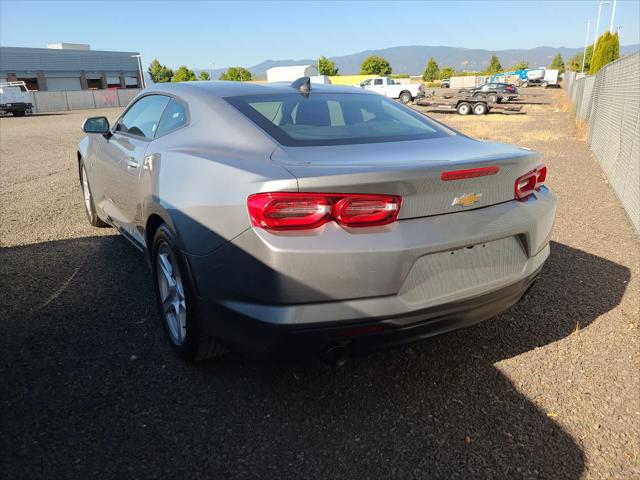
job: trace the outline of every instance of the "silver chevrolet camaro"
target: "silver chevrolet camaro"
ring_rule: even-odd
[[[148,256],[164,328],[171,345],[184,359],[197,360],[219,355],[228,349],[264,355],[277,351],[319,355],[330,361],[340,361],[348,355],[437,335],[493,317],[516,303],[536,279],[549,253],[549,240],[555,216],[556,197],[545,185],[546,169],[541,155],[524,148],[475,140],[383,96],[356,88],[312,84],[304,77],[291,84],[256,84],[225,82],[196,82],[157,84],[140,92],[112,127],[104,116],[86,119],[77,155],[81,185],[88,219],[93,226],[112,226]]]

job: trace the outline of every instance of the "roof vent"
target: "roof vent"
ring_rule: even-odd
[[[311,81],[310,77],[306,76],[298,79],[292,82],[290,86],[295,89],[299,91],[306,99],[309,95],[311,90]]]

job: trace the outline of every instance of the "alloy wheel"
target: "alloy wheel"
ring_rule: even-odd
[[[183,284],[174,254],[169,246],[166,242],[162,242],[158,247],[156,256],[157,276],[158,287],[162,309],[163,320],[165,323],[172,340],[177,345],[182,345],[186,336],[186,301]]]

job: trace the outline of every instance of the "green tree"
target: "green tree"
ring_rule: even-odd
[[[201,71],[198,78],[201,80],[205,81],[210,80],[210,75],[209,73],[205,71]]]
[[[560,71],[562,74],[565,70],[565,66],[564,62],[560,53],[558,53],[554,58],[548,68],[551,69],[556,69]]]
[[[154,59],[149,66],[148,71],[151,78],[154,83],[158,83],[171,82],[173,75],[173,71],[169,68],[164,65],[161,65],[157,59]]]
[[[422,77],[424,81],[432,82],[439,78],[439,67],[437,63],[434,58],[430,58],[427,64]]]
[[[193,81],[196,80],[196,76],[194,72],[187,67],[183,65],[178,68],[178,69],[173,76],[172,81],[175,82]]]
[[[592,75],[596,73],[607,64],[619,58],[619,38],[617,33],[613,34],[607,31],[599,38],[596,44],[590,66],[589,73]]]
[[[250,71],[242,67],[229,67],[226,72],[222,73],[219,78],[220,80],[235,81],[248,81],[252,80],[252,75]]]
[[[576,72],[582,72],[582,66],[583,54],[585,57],[584,68],[587,73],[590,68],[591,61],[593,54],[593,45],[589,45],[586,49],[586,53],[580,53],[575,55],[569,59],[567,66],[568,70]]]
[[[499,72],[502,71],[502,67],[498,58],[496,55],[492,55],[487,71],[488,74],[494,74]]]
[[[384,57],[373,55],[368,57],[362,62],[360,75],[369,75],[373,74],[382,75],[388,75],[392,73],[392,69],[388,61]]]
[[[518,62],[507,68],[507,71],[528,69],[529,67],[529,63],[525,61],[522,60]]]
[[[450,67],[443,67],[440,71],[440,78],[443,79],[450,79],[452,75],[453,76],[455,72],[454,68]]]
[[[323,56],[321,56],[318,61],[319,71],[319,75],[335,76],[338,75],[339,69],[336,67],[334,62]]]

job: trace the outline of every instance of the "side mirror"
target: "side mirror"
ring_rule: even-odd
[[[106,135],[110,133],[110,127],[107,118],[103,116],[97,117],[91,117],[86,119],[82,126],[83,133],[96,133]]]

